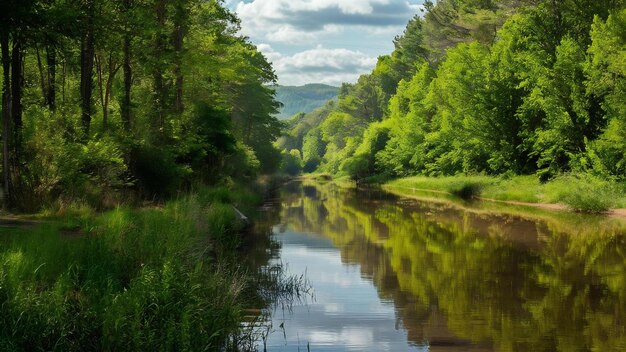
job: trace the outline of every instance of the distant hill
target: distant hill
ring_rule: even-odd
[[[281,119],[286,119],[298,113],[308,113],[325,105],[327,101],[336,99],[338,94],[339,88],[323,84],[308,84],[300,87],[290,86],[282,86],[278,85],[273,87],[276,91],[276,99],[284,105],[277,117]]]

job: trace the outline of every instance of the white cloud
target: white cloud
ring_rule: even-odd
[[[392,0],[257,0],[250,2],[239,2],[234,9],[243,22],[243,34],[251,37],[255,37],[276,42],[293,43],[297,41],[314,39],[320,36],[339,31],[338,27],[357,26],[386,27],[404,25],[418,6],[406,1]]]
[[[339,85],[343,82],[354,82],[361,74],[371,71],[376,64],[377,58],[369,56],[359,51],[355,51],[346,49],[329,49],[319,46],[316,48],[300,52],[293,55],[283,55],[274,51],[270,45],[266,44],[262,44],[257,47],[273,64],[281,84],[286,85],[301,85],[306,83],[315,82],[324,83],[334,85]]]
[[[236,12],[241,21],[243,35],[248,36],[254,43],[266,43],[257,46],[273,64],[281,85],[298,85],[315,82],[336,85],[346,82],[354,82],[362,74],[370,72],[375,65],[377,56],[387,54],[393,49],[392,41],[394,37],[402,32],[408,22],[422,7],[423,0],[226,0],[227,6]]]

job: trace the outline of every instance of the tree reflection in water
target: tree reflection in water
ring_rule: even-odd
[[[411,342],[430,345],[430,351],[626,351],[626,220],[499,206],[497,211],[469,205],[399,198],[379,190],[358,190],[339,187],[333,184],[320,185],[306,182],[287,185],[283,192],[281,217],[284,225],[295,231],[320,234],[330,239],[341,251],[342,261],[360,265],[362,274],[372,279],[382,299],[393,301]]]

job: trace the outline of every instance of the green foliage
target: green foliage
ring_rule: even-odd
[[[425,167],[425,161],[420,152],[419,146],[423,144],[428,127],[425,120],[426,108],[423,102],[428,91],[434,73],[428,64],[422,64],[416,73],[410,81],[400,81],[397,93],[389,102],[389,113],[388,118],[385,122],[390,128],[390,138],[384,150],[377,154],[377,163],[385,170],[396,175],[403,175],[423,171]]]
[[[284,126],[274,117],[280,106],[271,87],[276,81],[276,76],[269,62],[248,39],[239,35],[239,20],[219,1],[182,0],[145,2],[133,0],[113,2],[51,0],[3,3],[1,32],[4,60],[2,80],[3,89],[14,88],[12,105],[3,104],[2,108],[8,130],[1,134],[9,148],[2,166],[5,204],[20,210],[36,211],[60,199],[68,203],[85,201],[97,207],[110,207],[127,199],[163,197],[171,196],[194,182],[218,183],[225,178],[249,179],[261,173],[273,173],[280,166],[280,150],[273,146]]]
[[[626,68],[624,64],[626,53],[626,41],[625,37],[626,29],[626,10],[614,11],[604,23],[599,17],[595,17],[591,32],[592,43],[588,50],[587,64],[584,69],[588,77],[587,93],[599,98],[603,109],[610,120],[606,128],[598,139],[590,143],[589,159],[592,168],[602,175],[616,177],[623,180],[626,173],[626,139],[624,134],[626,122],[626,103],[624,97],[626,93]]]
[[[367,155],[363,154],[356,154],[342,163],[341,168],[344,172],[348,174],[352,180],[357,181],[371,174],[370,169],[370,161]]]
[[[363,141],[352,156],[344,161],[340,166],[341,170],[345,172],[354,180],[358,180],[372,175],[376,173],[381,173],[384,171],[376,166],[376,155],[384,149],[389,139],[389,130],[384,123],[374,123],[364,132]]]
[[[457,196],[464,199],[470,199],[476,197],[481,196],[483,190],[495,184],[499,180],[486,176],[463,176],[459,175],[451,177],[441,177],[435,178],[419,176],[400,179],[390,182],[391,186],[410,189],[444,192]]]
[[[191,139],[184,144],[189,147],[178,160],[185,160],[188,165],[194,170],[198,178],[205,181],[216,181],[210,178],[219,173],[224,162],[224,158],[233,154],[236,150],[236,140],[232,133],[231,122],[230,115],[225,111],[216,110],[212,107],[205,103],[198,103],[195,109],[193,116],[190,120],[188,128],[195,129],[194,133],[189,133],[188,138]]]
[[[164,208],[135,211],[120,207],[82,225],[89,233],[61,235],[58,225],[46,225],[5,236],[0,254],[0,315],[2,345],[19,350],[64,350],[69,351],[130,349],[137,350],[219,350],[228,344],[232,335],[238,334],[241,304],[244,298],[240,296],[246,277],[222,267],[218,270],[213,266],[211,253],[227,253],[239,240],[234,212],[230,205],[218,203],[204,204],[192,197],[167,204]]]
[[[601,179],[587,174],[577,174],[573,175],[564,175],[551,182],[546,185],[546,199],[552,200],[564,203],[573,210],[588,213],[601,213],[605,212],[613,207],[617,204],[616,199],[624,195],[616,186]]]
[[[612,180],[624,180],[625,170],[624,126],[626,83],[624,36],[624,1],[496,1],[446,0],[425,3],[426,13],[411,20],[402,36],[394,39],[395,49],[390,55],[380,57],[372,73],[361,77],[356,83],[342,85],[336,107],[316,124],[304,124],[302,116],[293,120],[299,134],[291,136],[289,147],[302,150],[308,170],[314,170],[320,157],[321,163],[317,169],[358,179],[367,178],[375,174],[446,176],[462,174],[510,175],[536,175],[544,182],[569,172],[594,174]],[[531,192],[518,194],[507,186],[508,196],[536,200],[542,198]],[[458,188],[461,193],[476,194],[479,190],[470,185]]]
[[[174,155],[168,149],[160,147],[147,145],[138,147],[133,152],[132,156],[135,161],[133,165],[133,172],[137,181],[137,185],[142,193],[149,197],[166,197],[174,195],[182,185],[188,175],[190,170],[176,163]]]
[[[252,148],[240,142],[237,142],[237,148],[234,154],[229,155],[224,163],[224,173],[238,180],[246,181],[252,179],[260,173],[261,169],[261,164]]]
[[[281,154],[282,158],[281,167],[281,171],[286,174],[294,176],[300,174],[303,168],[303,164],[301,156],[299,151],[295,149],[288,152],[285,149]]]

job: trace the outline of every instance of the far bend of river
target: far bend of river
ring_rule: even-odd
[[[626,220],[489,204],[471,205],[443,200],[409,199],[395,196],[380,190],[359,190],[306,181],[290,183],[282,189],[279,202],[280,223],[274,227],[274,237],[282,246],[275,261],[282,262],[290,274],[301,275],[305,272],[315,296],[293,306],[292,310],[276,309],[272,314],[272,331],[267,340],[267,351],[547,351],[626,351]]]

